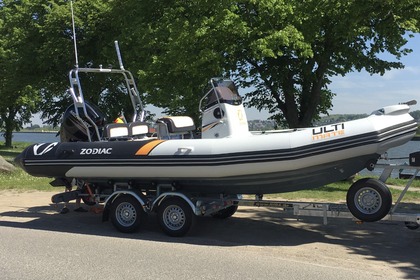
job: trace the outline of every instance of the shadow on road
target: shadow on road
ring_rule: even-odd
[[[346,248],[349,253],[362,255],[371,260],[377,260],[397,264],[406,275],[407,279],[418,279],[420,275],[420,259],[418,255],[420,251],[420,230],[409,230],[402,223],[382,222],[357,224],[348,219],[329,219],[329,225],[322,225],[322,218],[302,218],[298,220],[290,215],[271,208],[240,208],[234,216],[226,220],[222,220],[206,217],[196,219],[195,227],[189,235],[181,238],[168,237],[161,232],[155,215],[149,215],[148,220],[138,233],[124,234],[117,231],[110,222],[103,223],[101,214],[71,212],[64,215],[58,213],[58,209],[51,206],[39,206],[0,213],[0,227],[12,227],[52,231],[76,234],[94,235],[165,242],[192,244],[210,246],[224,246],[228,247],[245,246],[259,246],[263,247],[278,246],[286,246],[292,248],[299,245],[321,243],[338,245]]]

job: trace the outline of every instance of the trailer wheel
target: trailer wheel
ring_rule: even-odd
[[[188,232],[192,225],[195,218],[195,216],[190,206],[184,199],[177,197],[171,197],[164,200],[159,207],[157,216],[160,225],[163,231],[168,235],[173,237],[177,237],[184,236]]]
[[[362,221],[369,222],[373,222],[383,219],[389,212],[392,205],[392,196],[387,186],[382,182],[378,180],[369,178],[365,178],[359,180],[352,184],[347,193],[347,205],[353,216]]]
[[[142,207],[137,199],[130,195],[121,195],[112,202],[111,207],[111,221],[114,226],[120,231],[126,233],[131,233],[137,231],[139,227],[143,221],[146,214],[142,208]]]
[[[211,216],[218,219],[225,219],[230,217],[234,215],[236,212],[238,208],[238,205],[232,205],[213,214]]]

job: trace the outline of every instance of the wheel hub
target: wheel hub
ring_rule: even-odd
[[[184,211],[180,208],[175,206],[170,206],[165,209],[164,214],[164,222],[167,227],[173,230],[176,230],[180,228],[184,225],[185,221],[185,215]]]
[[[116,217],[119,223],[126,225],[124,226],[129,226],[133,224],[136,220],[137,214],[135,209],[133,205],[129,203],[122,203],[117,207],[116,212]]]
[[[355,197],[356,207],[357,205],[358,210],[366,214],[368,214],[374,212],[381,206],[382,202],[381,198],[378,192],[371,188],[366,188],[360,190]]]
[[[175,223],[177,223],[178,222],[180,218],[178,213],[172,213],[171,217],[170,217],[172,222]]]

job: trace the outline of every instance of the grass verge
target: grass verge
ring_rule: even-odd
[[[10,173],[0,173],[0,191],[4,190],[25,191],[57,191],[58,189],[53,187],[48,184],[53,179],[42,177],[35,177],[28,174],[18,167],[14,172]],[[14,158],[23,151],[27,147],[32,143],[20,142],[15,142],[12,148],[8,148],[4,146],[4,142],[0,142],[0,155],[9,162],[13,163]]]

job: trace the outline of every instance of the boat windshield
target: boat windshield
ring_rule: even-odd
[[[209,108],[219,103],[225,103],[233,105],[238,105],[242,104],[242,99],[239,94],[237,89],[233,82],[234,81],[223,79],[211,79],[211,87],[205,96],[203,105],[205,105],[205,109]]]

